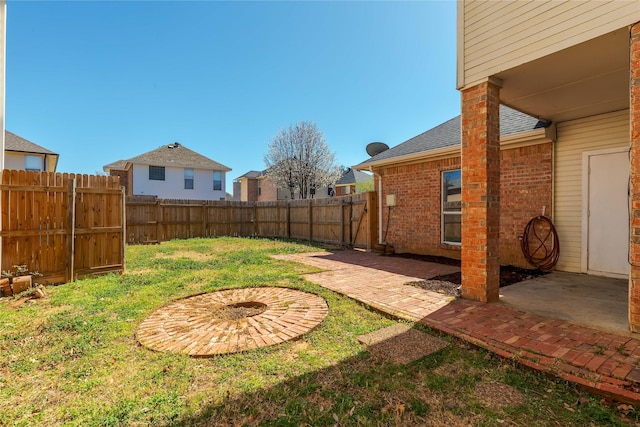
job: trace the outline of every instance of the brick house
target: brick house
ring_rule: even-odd
[[[381,207],[382,226],[379,233],[382,243],[392,244],[396,252],[432,255],[460,259],[461,253],[461,122],[459,116],[385,151],[354,167],[356,169],[373,171],[377,179],[376,186],[382,200]],[[522,255],[519,237],[530,218],[540,214],[543,208],[549,213],[551,208],[552,188],[552,146],[555,130],[553,125],[507,107],[501,106],[501,124],[500,159],[503,178],[501,182],[500,251],[500,264],[531,268]]]
[[[121,185],[125,186],[125,195],[150,195],[166,199],[205,200],[226,200],[225,181],[226,174],[231,169],[188,148],[181,144],[176,142],[142,154],[126,160],[120,160],[103,166],[103,170],[113,176],[119,176]]]
[[[278,189],[272,181],[266,176],[266,170],[262,171],[251,170],[246,173],[234,179],[233,188],[234,193],[232,199],[238,201],[265,201],[286,200],[291,199],[291,192],[287,189]],[[325,187],[317,189],[313,197],[317,199],[332,197],[338,195],[350,194],[345,191],[353,190],[356,194],[356,184],[365,182],[371,179],[371,175],[348,169],[335,186]],[[337,192],[338,184],[342,186],[341,192]],[[293,196],[297,199],[297,191]]]
[[[273,182],[267,178],[265,171],[258,171],[252,170],[234,179],[234,191],[233,200],[242,201],[269,201],[289,199],[290,197],[287,191],[277,189]]]
[[[561,252],[556,268],[564,271],[629,278],[629,326],[632,331],[640,332],[640,133],[640,2],[623,0],[610,2],[492,2],[465,0],[458,3],[458,60],[457,87],[461,92],[462,249],[462,297],[483,301],[496,301],[499,297],[499,264],[505,237],[498,226],[505,210],[503,182],[508,179],[500,143],[501,115],[499,105],[503,104],[556,125],[556,136],[552,148],[552,214],[560,239]],[[527,181],[511,189],[516,193],[526,190]]]

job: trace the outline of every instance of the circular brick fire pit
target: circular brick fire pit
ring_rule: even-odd
[[[299,336],[311,330],[321,322],[328,313],[328,307],[324,299],[316,295],[288,288],[266,287],[264,288],[247,288],[226,290],[189,297],[172,302],[154,312],[140,324],[136,332],[137,339],[143,346],[156,351],[181,353],[196,357],[208,357],[213,355],[237,352],[280,343]]]

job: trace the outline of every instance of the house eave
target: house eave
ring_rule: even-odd
[[[556,124],[552,124],[545,128],[540,128],[508,135],[502,136],[500,140],[501,150],[515,148],[522,146],[533,145],[549,142],[555,142],[556,138]]]
[[[352,167],[353,169],[369,171],[374,168],[389,166],[424,160],[432,160],[460,155],[460,144],[454,145],[437,149],[413,153],[377,161],[369,162]],[[556,141],[556,130],[555,123],[545,128],[540,128],[508,135],[502,136],[500,140],[500,149],[504,150]]]
[[[369,162],[351,167],[356,170],[367,171],[371,168],[376,168],[414,161],[442,157],[454,156],[460,154],[460,144],[450,146],[432,150],[417,152],[381,160]]]

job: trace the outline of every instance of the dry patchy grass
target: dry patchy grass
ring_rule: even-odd
[[[637,414],[628,410],[626,420],[598,400],[567,385],[519,369],[488,354],[441,335],[452,345],[406,366],[372,357],[356,337],[396,323],[339,295],[304,281],[299,275],[317,269],[270,258],[269,254],[319,250],[305,245],[262,239],[219,238],[178,241],[151,246],[127,247],[127,275],[111,275],[48,288],[50,298],[14,306],[11,299],[0,302],[0,425],[37,426],[140,426],[145,425],[274,426],[337,426],[600,425],[623,425]],[[196,293],[228,288],[282,285],[319,294],[327,300],[331,311],[320,326],[298,340],[243,353],[199,359],[150,351],[138,345],[133,334],[137,325],[150,313],[170,301]],[[486,402],[488,384],[501,395],[505,390],[514,391],[511,403]]]

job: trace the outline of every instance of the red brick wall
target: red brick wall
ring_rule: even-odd
[[[383,226],[382,233],[383,241],[388,226],[386,242],[393,245],[396,251],[402,253],[412,253],[442,256],[459,259],[460,255],[459,246],[441,245],[441,172],[445,170],[460,169],[460,157],[452,158],[381,169],[380,173],[383,178]],[[389,211],[386,204],[386,198],[388,194],[396,194],[396,206]]]
[[[259,201],[273,201],[278,200],[277,187],[268,179],[261,179],[261,192],[260,196],[256,199]]]
[[[110,170],[110,176],[118,176],[120,181],[120,185],[124,187],[125,189],[125,195],[132,195],[132,189],[130,188],[129,181],[129,176],[130,172],[122,170]]]
[[[631,170],[631,216],[630,239],[630,259],[631,263],[630,280],[629,311],[629,317],[630,329],[635,332],[640,332],[640,22],[631,27],[630,64],[631,73],[630,106],[631,146],[630,160]]]
[[[397,207],[391,207],[391,218],[386,241],[393,245],[396,252],[443,256],[460,260],[460,246],[441,244],[441,177],[442,171],[460,168],[460,157],[451,158],[386,168],[379,171],[383,178],[383,237],[386,229],[389,210],[386,206],[386,194],[396,194]],[[547,215],[551,216],[552,190],[552,143],[545,143],[536,145],[504,150],[500,152],[501,162],[501,181],[500,194],[501,199],[500,222],[500,264],[531,268],[522,255],[519,237],[530,219],[540,214],[545,205]]]
[[[257,181],[256,179],[248,179],[247,184],[247,201],[256,201],[258,200]]]
[[[533,268],[524,258],[521,250],[519,237],[530,219],[541,214],[544,206],[546,215],[551,217],[552,211],[552,157],[553,147],[551,142],[537,145],[505,150],[501,151],[500,204],[500,265],[513,265],[525,268]]]

